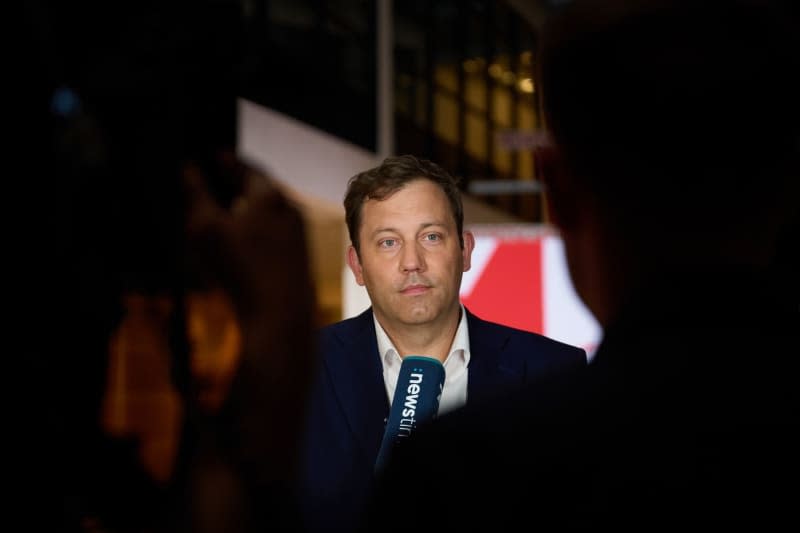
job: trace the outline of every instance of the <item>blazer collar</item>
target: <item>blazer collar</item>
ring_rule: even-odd
[[[482,320],[465,308],[467,315],[469,332],[471,357],[469,367],[468,390],[467,394],[468,402],[487,396],[499,388],[514,387],[522,385],[525,379],[525,373],[524,358],[512,356],[507,349],[510,338],[511,329]]]

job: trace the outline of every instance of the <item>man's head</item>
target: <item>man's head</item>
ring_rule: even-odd
[[[362,208],[365,202],[371,199],[382,200],[415,179],[424,178],[434,182],[444,193],[449,203],[462,247],[463,243],[461,236],[463,229],[463,207],[458,182],[455,178],[438,165],[430,161],[409,155],[401,155],[386,158],[381,165],[353,176],[349,181],[344,204],[346,215],[346,221],[350,239],[357,252],[360,251],[359,231],[362,219]]]
[[[539,57],[539,79],[545,118],[556,149],[542,157],[553,217],[565,234],[568,254],[576,255],[569,266],[635,257],[652,265],[723,262],[744,264],[768,260],[772,240],[791,209],[796,209],[800,117],[797,79],[798,63],[796,28],[782,9],[790,3],[783,1],[736,0],[697,2],[687,0],[589,1],[574,0],[546,24]],[[599,240],[587,235],[603,226],[617,248],[600,250],[590,259],[578,244],[587,249]]]
[[[366,287],[376,315],[384,328],[393,329],[413,325],[443,325],[458,316],[460,283],[463,272],[469,269],[474,240],[472,233],[463,231],[463,211],[459,192],[455,179],[434,163],[409,156],[386,158],[380,166],[354,176],[350,181],[345,201],[346,217],[352,243],[348,250],[347,260],[358,284]]]

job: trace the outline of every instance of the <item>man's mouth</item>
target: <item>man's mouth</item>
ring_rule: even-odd
[[[414,284],[406,287],[401,290],[401,293],[405,295],[414,295],[421,294],[427,291],[430,287],[426,285],[418,284]]]

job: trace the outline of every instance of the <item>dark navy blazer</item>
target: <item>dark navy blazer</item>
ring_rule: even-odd
[[[322,328],[318,337],[319,365],[312,391],[305,444],[302,452],[299,496],[308,531],[348,531],[355,527],[372,485],[374,468],[384,431],[384,425],[390,409],[384,382],[371,307],[358,316]],[[515,389],[536,379],[586,365],[586,355],[584,350],[536,334],[481,320],[467,310],[470,351],[467,402],[471,402]]]

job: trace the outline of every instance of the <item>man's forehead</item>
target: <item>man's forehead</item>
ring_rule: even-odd
[[[429,215],[423,218],[416,219],[405,217],[393,217],[389,214],[382,216],[366,217],[362,222],[361,231],[369,235],[376,235],[385,232],[390,232],[401,233],[411,231],[417,232],[429,229],[440,229],[450,231],[455,231],[455,221],[453,217],[450,213],[446,213],[445,216],[435,216]]]
[[[410,188],[415,188],[421,185],[429,185],[441,190],[438,184],[429,178],[422,176],[416,176],[418,177],[411,178],[404,182],[390,186],[386,185],[379,187],[372,192],[367,194],[364,201],[383,201],[388,200],[402,191],[404,191]]]

